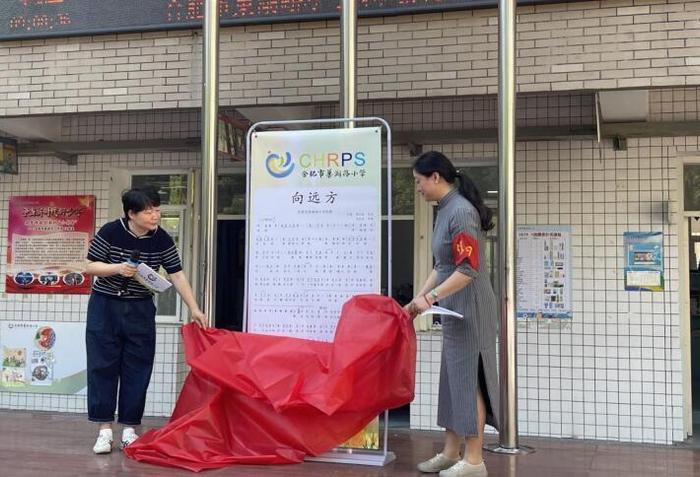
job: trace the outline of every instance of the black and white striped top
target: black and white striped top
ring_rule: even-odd
[[[129,230],[126,219],[122,218],[105,224],[98,232],[91,243],[87,257],[90,261],[112,264],[122,263],[128,260],[133,250],[140,250],[140,261],[145,263],[156,271],[162,266],[170,274],[181,271],[182,267],[178,251],[170,235],[159,227],[155,230],[139,237]],[[98,293],[111,296],[119,296],[126,299],[142,298],[152,296],[152,292],[133,279],[127,281],[126,293],[120,294],[125,278],[120,275],[105,277],[99,277],[93,282],[92,291]]]

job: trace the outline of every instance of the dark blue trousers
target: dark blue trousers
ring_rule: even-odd
[[[88,306],[86,336],[88,399],[88,416],[90,421],[99,422],[113,422],[118,399],[118,422],[128,425],[139,425],[143,415],[147,390],[151,376],[155,353],[155,306],[151,298],[139,299],[122,299],[93,292],[90,297]]]

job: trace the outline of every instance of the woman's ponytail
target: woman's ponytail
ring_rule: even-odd
[[[459,183],[458,187],[460,194],[464,196],[478,211],[482,230],[486,231],[490,230],[494,227],[493,220],[493,211],[485,205],[480,193],[470,178],[469,178],[458,171],[456,173],[456,178]]]

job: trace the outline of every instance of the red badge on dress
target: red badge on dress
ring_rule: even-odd
[[[467,260],[470,266],[477,271],[479,270],[479,254],[478,241],[473,237],[463,232],[459,232],[454,238],[452,242],[452,251],[455,265],[459,265],[465,260]]]

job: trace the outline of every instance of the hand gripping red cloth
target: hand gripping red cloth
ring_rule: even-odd
[[[306,455],[317,455],[327,451],[351,438],[384,410],[400,406],[412,401],[414,394],[416,344],[412,320],[393,299],[377,295],[364,295],[352,298],[343,307],[333,343],[211,329],[203,330],[191,323],[183,327],[186,359],[191,368],[169,422],[161,429],[149,431],[125,449],[125,453],[134,460],[198,471],[234,464],[280,464],[301,462]]]

